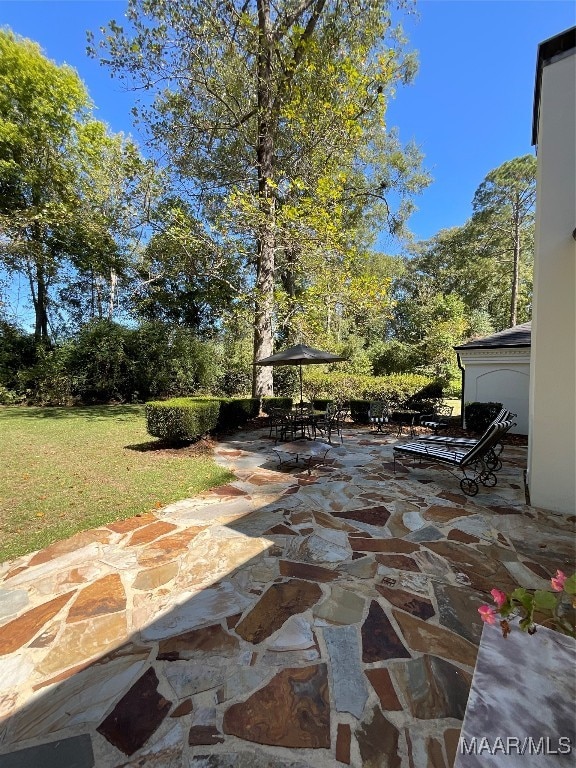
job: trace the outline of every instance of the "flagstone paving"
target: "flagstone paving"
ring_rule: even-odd
[[[152,513],[91,530],[0,567],[0,768],[91,768],[182,768],[317,768],[347,765],[370,768],[449,768],[453,764],[482,629],[476,607],[488,599],[490,588],[545,587],[557,568],[574,568],[574,520],[527,506],[524,493],[525,448],[508,445],[496,488],[481,488],[475,499],[463,496],[453,475],[434,466],[392,464],[393,438],[351,426],[320,467],[280,469],[265,431],[240,433],[216,446],[216,460],[235,471],[235,482]]]

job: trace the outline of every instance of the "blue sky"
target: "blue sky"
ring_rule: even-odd
[[[460,225],[471,215],[471,197],[488,172],[508,159],[535,151],[531,146],[532,108],[537,44],[576,23],[576,4],[571,0],[419,0],[416,15],[403,20],[411,49],[419,50],[420,70],[413,85],[400,89],[388,109],[388,125],[398,126],[402,141],[414,140],[425,154],[425,164],[435,181],[416,201],[419,209],[410,221],[411,228],[418,239],[428,238],[443,228]],[[47,57],[74,66],[86,84],[97,109],[95,115],[108,123],[114,131],[132,132],[138,139],[131,122],[132,95],[123,91],[119,82],[110,78],[108,70],[86,56],[86,30],[95,31],[113,17],[121,24],[125,4],[124,0],[0,0],[0,24],[40,43]],[[383,237],[379,247],[392,252],[397,249]]]

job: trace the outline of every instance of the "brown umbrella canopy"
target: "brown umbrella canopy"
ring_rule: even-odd
[[[325,364],[333,362],[344,361],[346,358],[324,351],[312,348],[302,344],[298,344],[256,362],[257,365],[273,366],[278,365],[300,365],[300,382],[301,402],[302,400],[302,365],[321,364]]]

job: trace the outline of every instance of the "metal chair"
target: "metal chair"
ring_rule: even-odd
[[[388,405],[383,401],[371,401],[369,407],[368,416],[371,429],[375,428],[375,432],[383,432],[384,425],[389,425],[390,421],[390,411]]]

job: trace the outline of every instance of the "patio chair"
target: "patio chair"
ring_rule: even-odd
[[[282,441],[286,439],[289,432],[292,437],[292,425],[286,410],[275,408],[270,408],[268,414],[270,430],[269,435],[271,438],[274,431],[275,442]]]
[[[431,443],[449,446],[459,449],[470,449],[479,443],[480,438],[451,437],[439,435],[422,435],[419,440]],[[502,467],[502,463],[499,457],[503,449],[502,441],[495,444],[486,458],[486,462],[489,469],[493,471],[499,471]],[[517,415],[503,407],[499,413],[488,426],[486,431],[495,424],[505,421],[512,421]]]
[[[433,463],[438,463],[454,467],[465,475],[460,481],[460,487],[465,495],[474,496],[478,493],[480,483],[487,487],[494,487],[497,483],[497,477],[488,465],[493,449],[500,441],[502,437],[513,425],[513,421],[503,421],[492,424],[474,446],[458,448],[449,444],[433,443],[429,441],[419,440],[402,445],[395,445],[393,449],[394,461],[394,472],[397,453],[402,456],[417,457]]]
[[[370,401],[368,415],[371,430],[375,428],[375,432],[383,432],[385,424],[387,427],[390,422],[390,411],[388,405],[383,401]]]
[[[453,412],[453,407],[442,404],[438,404],[434,409],[432,413],[424,414],[419,417],[419,421],[420,425],[432,430],[436,436],[441,429],[446,429],[450,424],[450,418]]]
[[[317,431],[331,443],[331,436],[333,432],[337,433],[343,443],[342,426],[345,416],[344,410],[334,403],[328,403],[325,414],[314,420],[313,426],[315,439]]]

